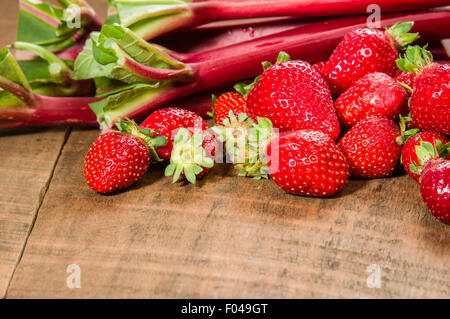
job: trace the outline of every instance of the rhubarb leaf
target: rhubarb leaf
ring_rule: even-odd
[[[21,42],[27,42],[37,44],[53,51],[62,51],[73,46],[80,35],[87,31],[88,27],[98,23],[98,19],[92,8],[83,0],[58,0],[61,6],[57,7],[47,3],[37,0],[20,0],[20,7],[18,25],[17,40]]]
[[[31,91],[31,88],[29,84],[25,75],[17,62],[12,54],[7,48],[3,48],[0,52],[0,75],[10,81],[20,85],[29,91]]]
[[[153,46],[137,36],[130,30],[118,25],[104,25],[100,33],[91,33],[91,39],[87,41],[83,50],[79,55],[75,62],[74,72],[72,76],[76,79],[86,79],[102,77],[120,81],[128,84],[143,83],[156,87],[165,81],[179,79],[184,81],[192,76],[192,72],[182,63],[174,59],[164,52],[159,47]]]
[[[18,62],[30,83],[35,82],[45,83],[68,84],[70,83],[70,76],[71,70],[65,62],[55,55],[43,47],[31,43],[21,42],[17,42],[10,46],[17,50],[31,52],[38,57],[26,60],[19,60]]]
[[[5,107],[17,105],[24,105],[23,101],[18,98],[18,94],[27,91],[31,91],[31,87],[27,80],[25,75],[17,62],[14,58],[12,54],[7,48],[3,48],[0,52],[0,107]],[[15,89],[18,88],[19,90]]]
[[[41,44],[53,42],[57,39],[56,30],[62,17],[62,10],[55,7],[47,3],[43,3],[27,0],[20,0],[20,7],[18,25],[18,34],[17,32],[18,41],[28,42]]]

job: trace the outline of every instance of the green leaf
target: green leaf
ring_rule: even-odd
[[[17,62],[14,57],[11,53],[7,48],[3,48],[0,52],[0,75],[8,80],[20,85],[24,87],[26,90],[31,91],[31,87],[28,82],[25,75]]]
[[[34,43],[39,44],[51,43],[56,41],[58,37],[56,35],[56,30],[62,16],[62,10],[55,7],[47,3],[38,3],[28,0],[22,0],[19,12],[17,39],[19,41]],[[40,16],[33,14],[33,10],[39,12]]]
[[[290,61],[291,60],[289,55],[285,52],[281,51],[278,56],[277,59],[276,63],[285,62]]]
[[[421,168],[414,164],[410,164],[409,167],[411,172],[413,172],[415,174],[420,175],[422,170]]]
[[[74,69],[72,76],[75,79],[79,80],[96,78],[107,77],[111,74],[114,64],[104,65],[96,61],[94,57],[93,50],[93,41],[100,35],[97,33],[91,33],[91,38],[87,40],[84,47],[82,52],[78,56],[75,62]]]
[[[60,7],[55,6],[37,1],[25,0],[20,0],[20,6],[18,28],[18,41],[37,44],[53,51],[61,51],[73,46],[75,42],[73,38],[76,34],[85,32],[84,28],[96,17],[91,7],[83,1],[75,0],[59,0]],[[74,23],[74,19],[80,17],[78,25]],[[74,10],[74,8],[82,8],[79,10]]]
[[[27,76],[28,82],[38,82],[62,84],[70,84],[70,78],[71,70],[64,61],[43,47],[35,44],[23,42],[16,42],[10,46],[17,50],[18,50],[31,52],[39,57],[31,60],[19,61],[19,63]]]
[[[196,133],[191,136],[187,129],[183,128],[180,128],[177,133],[174,139],[170,163],[171,168],[166,170],[166,176],[169,176],[173,174],[173,182],[176,182],[180,177],[182,173],[189,182],[194,184],[196,181],[196,176],[202,172],[203,172],[203,168],[210,168],[214,166],[214,161],[206,155],[206,152],[203,147],[204,134]]]
[[[186,178],[190,183],[194,184],[196,181],[196,177],[193,166],[191,165],[188,166],[184,168],[184,173]]]
[[[176,165],[172,163],[168,165],[165,170],[165,175],[166,177],[171,176],[174,174],[176,166]]]
[[[175,75],[171,77],[170,72],[165,74],[160,77],[152,78],[151,74],[147,72],[145,76],[129,66],[127,63],[133,63],[136,65],[142,65],[142,68],[150,68],[156,72],[159,70],[180,70],[179,77],[184,79],[187,77],[192,76],[192,72],[186,68],[186,65],[172,58],[157,46],[148,43],[134,34],[130,30],[116,24],[114,25],[104,25],[100,33],[93,33],[75,62],[75,67],[73,75],[74,79],[87,79],[99,77],[107,78],[131,84],[138,83],[144,83],[153,85],[156,87],[162,83],[178,79]],[[174,71],[172,74],[178,74]]]
[[[417,33],[408,33],[412,28],[414,24],[415,23],[411,21],[409,22],[399,22],[395,24],[386,31],[387,34],[391,36],[391,37],[395,42],[398,48],[401,50],[408,45],[414,42],[419,38],[419,34]]]
[[[422,47],[415,45],[417,46],[408,46],[406,50],[405,54],[401,55],[400,59],[396,60],[397,65],[400,70],[411,73],[415,75],[421,73],[423,69],[431,64],[433,60],[432,54],[426,48],[426,46]]]

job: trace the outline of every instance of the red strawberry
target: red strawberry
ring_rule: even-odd
[[[208,131],[195,128],[181,128],[177,130],[173,144],[172,154],[170,160],[170,164],[166,167],[165,174],[167,176],[173,176],[173,182],[179,181],[180,177],[187,179],[190,183],[195,183],[197,179],[204,177],[213,166],[216,147],[216,143],[214,138]]]
[[[396,73],[397,69],[395,60],[398,58],[398,51],[415,40],[419,36],[416,34],[407,33],[413,27],[413,22],[400,22],[386,30],[364,28],[349,32],[334,51],[323,69],[323,73],[327,81],[334,96],[339,96],[360,78],[369,73],[376,72],[381,72],[393,77]]]
[[[218,98],[213,97],[214,104],[213,111],[215,121],[217,125],[222,125],[223,120],[229,116],[231,110],[235,115],[242,113],[247,113],[246,98],[239,93],[235,92],[228,92],[223,94]]]
[[[395,76],[395,80],[407,87],[410,89],[406,90],[409,92],[407,93],[412,93],[414,91],[415,87],[415,78],[414,74],[408,72],[402,71]]]
[[[251,91],[248,96],[247,104],[249,115],[255,119],[258,117],[262,117],[270,119],[275,127],[283,131],[306,129],[314,129],[319,130],[329,135],[334,139],[337,139],[339,135],[339,125],[329,89],[325,81],[316,70],[313,69],[309,63],[302,61],[284,61],[267,68]]]
[[[387,176],[393,173],[398,164],[401,150],[401,146],[395,141],[400,134],[398,127],[393,121],[385,117],[372,115],[360,121],[347,132],[338,143],[339,146],[345,155],[350,166],[352,176],[360,178],[377,178]]]
[[[408,110],[408,95],[405,89],[391,77],[383,73],[368,73],[356,82],[335,101],[335,106],[338,117],[341,124],[347,127],[351,127],[368,115],[382,115],[395,120],[401,114]]]
[[[207,129],[207,123],[197,114],[187,110],[176,108],[165,108],[163,109],[157,110],[150,115],[140,126],[142,128],[149,128],[153,131],[157,132],[157,136],[165,136],[168,142],[164,147],[160,147],[157,151],[160,158],[166,160],[170,159],[173,146],[173,140],[176,130],[180,128],[191,128],[198,126],[205,130]]]
[[[327,135],[322,132],[314,130],[301,130],[297,131],[284,132],[275,137],[269,145],[267,152],[269,173],[274,182],[281,188],[286,191],[294,194],[301,195],[325,197],[333,195],[342,189],[347,183],[349,176],[349,167],[343,154],[333,140]]]
[[[427,162],[423,171],[420,187],[421,193],[423,200],[434,217],[435,217],[442,222],[449,224],[450,222],[450,160],[435,159]]]
[[[432,62],[432,56],[430,52],[418,46],[410,47],[407,50],[404,57],[396,62],[401,70],[412,72],[416,76],[415,85],[415,89],[411,97],[410,104],[410,110],[412,119],[417,127],[425,131],[431,131],[450,136],[450,65],[443,65]]]
[[[123,132],[111,132],[100,135],[90,148],[85,159],[84,174],[88,185],[94,190],[101,193],[110,193],[130,186],[139,180],[146,173],[152,156],[153,160],[160,160],[157,155],[155,148],[165,144],[167,142],[165,138],[161,137],[152,137],[155,135],[147,129],[140,130],[134,122],[130,121],[120,121],[115,124]]]
[[[322,62],[318,62],[312,65],[312,66],[319,74],[323,76],[323,71],[324,67],[327,62],[328,61],[320,61]]]
[[[428,160],[440,158],[446,158],[450,159],[449,153],[450,147],[449,140],[441,135],[431,132],[420,132],[407,140],[402,150],[401,161],[407,173],[415,180],[419,183],[420,175],[424,166]]]

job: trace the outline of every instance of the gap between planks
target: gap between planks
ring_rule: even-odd
[[[59,161],[64,148],[71,134],[73,127],[68,127],[65,131],[64,138],[57,156],[54,162],[54,164],[51,170],[48,178],[41,191],[39,195],[38,204],[36,208],[36,212],[33,217],[31,223],[29,227],[22,247],[16,263],[15,262],[14,268],[8,282],[5,292],[5,294],[1,299],[7,299],[9,288],[16,271],[16,270],[19,265],[21,261],[28,242],[28,240],[32,232],[40,210],[53,178],[56,167]]]

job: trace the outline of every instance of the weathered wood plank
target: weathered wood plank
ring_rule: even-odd
[[[9,281],[20,258],[29,233],[51,177],[57,159],[65,139],[67,129],[61,127],[60,129],[38,130],[40,129],[0,132],[0,256],[0,297],[4,297]]]
[[[0,1],[0,27],[2,31],[0,38],[0,49],[16,40],[16,32],[18,12],[18,1],[12,0],[5,1]]]
[[[21,256],[28,235],[30,231],[38,208],[42,200],[54,167],[57,158],[66,136],[67,128],[44,130],[39,129],[11,130],[0,132],[0,262],[0,298],[4,297],[15,267]],[[0,36],[0,48],[16,40],[16,28],[18,12],[18,1],[14,0],[0,1],[0,28],[2,32]]]
[[[110,196],[97,195],[86,186],[82,175],[83,157],[98,132],[90,130],[74,130],[65,146],[20,264],[16,271],[7,294],[8,297],[83,297],[175,297],[179,298],[190,297],[278,297],[396,297],[448,297],[450,290],[450,228],[431,217],[422,203],[417,185],[406,176],[368,181],[352,181],[338,197],[327,199],[304,198],[285,194],[270,181],[258,181],[234,176],[233,169],[225,165],[217,167],[197,186],[178,184],[172,186],[170,179],[163,177],[162,167],[155,167],[143,181],[128,191]],[[81,269],[81,289],[69,289],[66,285],[68,264],[78,264]],[[369,288],[367,267],[374,264],[381,268],[381,288]]]

